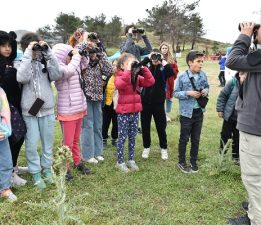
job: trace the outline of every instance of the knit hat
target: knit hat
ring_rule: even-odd
[[[58,60],[58,62],[62,62],[62,63],[66,64],[66,59],[68,55],[69,52],[73,50],[72,46],[71,46],[67,44],[59,43],[55,45],[54,45],[52,49],[53,54],[54,53]]]

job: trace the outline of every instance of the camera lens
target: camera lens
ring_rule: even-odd
[[[32,49],[34,51],[41,51],[42,49],[40,45],[39,44],[35,44]]]
[[[151,57],[152,60],[157,60],[157,54],[152,54]]]
[[[143,34],[145,30],[142,28],[138,28],[137,31],[138,33]]]

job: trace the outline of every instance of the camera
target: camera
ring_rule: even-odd
[[[82,56],[86,56],[86,57],[90,55],[88,54],[99,53],[100,53],[100,49],[96,47],[90,49],[89,48],[82,50],[83,49],[79,49],[79,54]]]
[[[161,54],[157,53],[153,53],[152,55],[151,53],[151,60],[155,60],[162,61],[163,59]]]
[[[45,53],[48,49],[48,45],[41,45],[37,43],[33,46],[32,50],[35,51],[45,51]]]
[[[133,33],[137,33],[142,34],[146,31],[142,28],[135,28],[137,29],[133,29],[132,32]]]
[[[142,75],[142,70],[141,72],[142,66],[146,66],[150,61],[151,60],[147,57],[146,57],[140,62],[134,61],[131,65],[131,72],[135,74],[139,74]]]
[[[253,33],[254,33],[260,28],[260,24],[255,24],[253,28]],[[238,30],[241,31],[241,28],[239,23],[238,28]]]

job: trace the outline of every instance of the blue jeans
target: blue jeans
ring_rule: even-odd
[[[23,116],[24,120],[26,124],[27,132],[25,138],[25,148],[28,167],[30,173],[35,174],[41,172],[42,166],[44,170],[51,168],[52,164],[52,153],[54,138],[54,130],[55,118],[54,114],[46,116],[40,117],[27,116]],[[42,149],[42,154],[41,159],[38,153],[37,149],[39,138],[41,139]]]
[[[3,139],[5,140],[0,141],[0,192],[1,192],[6,189],[10,188],[11,184],[11,179],[13,168],[13,166],[11,152],[9,145],[8,139]]]
[[[94,157],[101,156],[103,151],[102,130],[102,102],[100,101],[92,101],[88,100],[87,103],[87,115],[83,119],[81,135],[81,145],[82,157],[86,160],[87,160]]]
[[[166,98],[166,113],[170,113],[172,108],[172,99],[170,99]]]

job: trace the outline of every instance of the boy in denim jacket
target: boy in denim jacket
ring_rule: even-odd
[[[203,63],[203,53],[194,50],[189,52],[186,58],[187,65],[189,66],[189,70],[185,71],[179,76],[178,76],[174,90],[174,97],[179,98],[180,127],[179,152],[179,160],[178,167],[182,172],[187,173],[198,173],[198,167],[197,163],[199,143],[203,120],[203,113],[205,109],[200,107],[197,100],[200,96],[205,97],[208,95],[209,90],[209,86],[206,74],[201,70]],[[186,163],[186,147],[190,137],[191,138],[191,142],[190,161],[191,165],[189,167]],[[192,82],[194,82],[197,90],[193,89]]]

